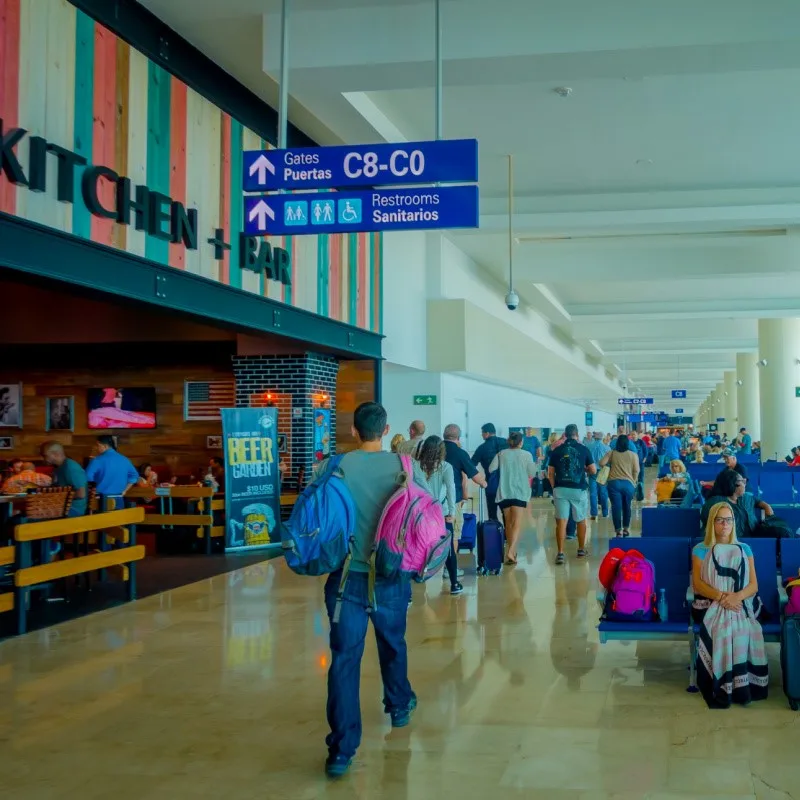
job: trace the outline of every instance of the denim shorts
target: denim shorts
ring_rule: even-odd
[[[570,516],[570,512],[575,522],[582,522],[587,518],[589,509],[589,502],[587,490],[567,487],[556,487],[553,493],[556,519],[563,520],[567,520]]]

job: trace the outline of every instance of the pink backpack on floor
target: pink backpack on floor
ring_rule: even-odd
[[[400,455],[403,471],[399,476],[397,489],[386,504],[378,525],[375,544],[375,573],[384,578],[395,578],[404,573],[420,582],[427,580],[440,570],[450,551],[450,534],[446,529],[442,504],[414,481],[412,458],[407,455]]]

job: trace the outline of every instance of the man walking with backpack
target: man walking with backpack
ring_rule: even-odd
[[[336,467],[352,497],[355,514],[355,526],[348,569],[342,585],[344,570],[340,569],[330,575],[325,586],[325,602],[331,624],[330,639],[332,658],[328,678],[327,716],[331,731],[326,740],[329,751],[326,767],[327,776],[334,778],[343,776],[349,769],[361,740],[360,683],[361,664],[369,618],[374,626],[384,691],[384,710],[390,715],[392,727],[406,727],[417,702],[408,678],[407,648],[405,638],[409,589],[408,577],[390,581],[378,575],[375,579],[374,598],[370,590],[370,562],[373,556],[379,520],[386,505],[398,488],[398,476],[404,469],[399,455],[382,451],[382,440],[389,432],[386,410],[379,404],[370,402],[360,405],[355,411],[352,432],[360,447],[342,458]],[[413,461],[413,481],[429,493],[429,489],[418,463]]]

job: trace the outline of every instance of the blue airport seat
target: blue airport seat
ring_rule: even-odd
[[[666,507],[643,507],[642,512],[642,537],[687,537],[692,538],[697,536],[700,529],[700,509],[696,508]]]
[[[694,463],[688,464],[688,471],[693,480],[705,482],[713,482],[721,470],[720,465],[706,463],[702,464]]]
[[[666,596],[669,609],[669,619],[667,624],[656,623],[612,622],[601,621],[598,627],[601,642],[617,639],[665,639],[688,638],[689,628],[689,609],[686,603],[690,537],[654,538],[614,538],[609,541],[609,550],[617,546],[623,550],[636,549],[654,563],[656,574],[656,591],[659,596],[662,588],[666,589]]]
[[[756,454],[751,454],[737,453],[737,460],[738,462],[747,466],[752,465],[760,464],[760,457]]]
[[[754,466],[747,466],[746,468],[748,476],[748,490],[755,494],[757,493],[757,489],[760,485],[763,470],[759,464]]]
[[[800,572],[800,539],[784,539],[780,541],[781,563],[781,579],[785,580],[790,577],[797,577]]]
[[[775,472],[763,470],[760,477],[759,486],[759,496],[769,504],[793,504],[795,501],[793,486],[793,475],[788,469],[782,472]]]
[[[767,461],[762,463],[762,470],[767,471],[776,472],[782,472],[787,471],[790,469],[788,465],[785,461]]]

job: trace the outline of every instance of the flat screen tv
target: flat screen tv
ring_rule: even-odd
[[[134,387],[120,388],[108,387],[87,390],[88,427],[92,430],[113,429],[156,429],[156,392],[154,387]]]

